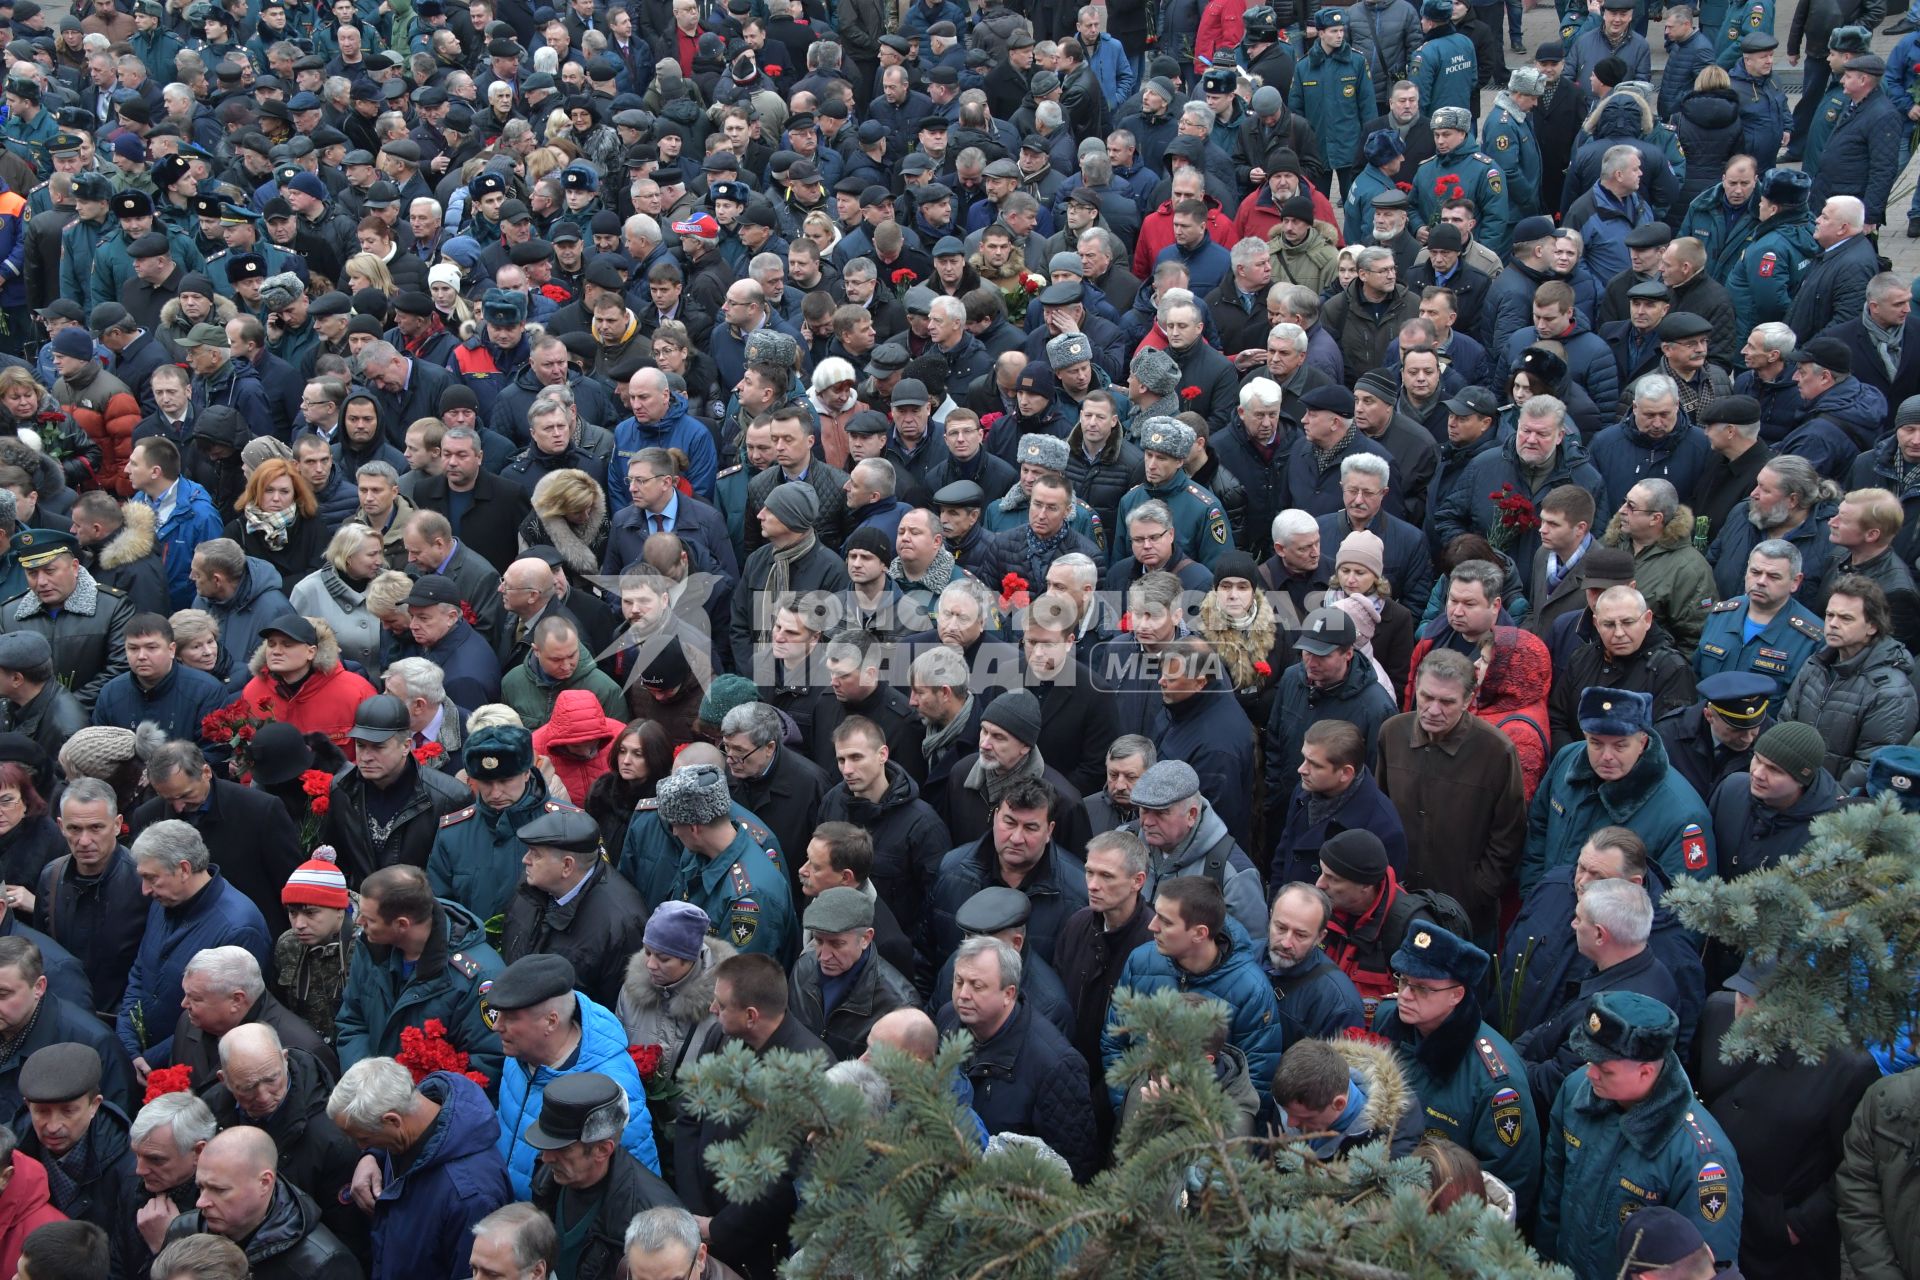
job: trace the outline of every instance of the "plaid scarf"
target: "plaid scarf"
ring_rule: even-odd
[[[1333,447],[1324,450],[1310,444],[1317,473],[1322,476],[1337,465],[1358,436],[1357,427],[1350,421],[1347,431]]]

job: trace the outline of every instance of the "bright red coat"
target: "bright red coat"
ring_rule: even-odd
[[[270,717],[294,725],[304,733],[323,733],[353,759],[353,743],[348,737],[359,704],[377,693],[367,680],[341,665],[338,643],[329,627],[315,622],[318,643],[313,671],[289,699],[277,681],[264,670],[265,643],[260,644],[249,665],[254,674],[242,691],[244,699],[253,707],[268,702]]]
[[[39,1161],[16,1150],[12,1154],[12,1175],[4,1193],[0,1195],[0,1269],[10,1276],[15,1274],[24,1241],[35,1230],[44,1225],[68,1220],[65,1214],[51,1205],[47,1173]]]
[[[597,697],[585,688],[562,691],[556,698],[549,722],[534,730],[532,737],[535,751],[548,759],[554,772],[565,788],[572,803],[583,808],[592,783],[612,767],[611,754],[614,742],[625,727],[623,723],[606,715]],[[581,757],[555,748],[596,742],[603,744],[591,757]]]

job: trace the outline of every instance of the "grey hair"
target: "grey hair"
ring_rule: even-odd
[[[1290,283],[1276,285],[1269,291],[1268,300],[1285,314],[1296,318],[1296,322],[1304,328],[1311,325],[1317,318],[1321,309],[1317,294],[1305,286]]]
[[[824,1077],[830,1083],[850,1086],[860,1093],[874,1119],[883,1118],[891,1108],[892,1100],[891,1088],[885,1078],[868,1063],[855,1059],[839,1061],[827,1069]]]
[[[116,816],[118,812],[118,797],[113,787],[99,778],[81,776],[70,779],[61,794],[60,811],[63,816],[69,803],[84,804],[104,803],[108,817]]]
[[[1647,494],[1649,511],[1660,515],[1665,521],[1670,522],[1678,512],[1679,500],[1677,491],[1670,481],[1657,477],[1647,477],[1638,481],[1636,486]]]
[[[1090,238],[1096,239],[1102,251],[1112,258],[1119,258],[1122,254],[1124,247],[1115,234],[1103,228],[1093,227],[1081,233],[1076,243],[1076,247],[1083,247]]]
[[[849,259],[842,269],[842,280],[851,277],[862,279],[877,278],[878,267],[871,258],[862,256]]]
[[[1391,468],[1387,459],[1368,453],[1355,453],[1343,459],[1340,466],[1340,478],[1343,484],[1351,474],[1367,475],[1378,479],[1383,487],[1390,487],[1391,477]]]
[[[1798,339],[1792,328],[1784,323],[1776,321],[1758,324],[1751,333],[1761,346],[1770,352],[1784,355],[1798,345]]]
[[[236,1027],[221,1037],[217,1046],[220,1065],[223,1070],[227,1069],[231,1056],[248,1048],[254,1048],[276,1057],[283,1057],[285,1050],[278,1033],[271,1025],[263,1022],[249,1022]]]
[[[955,954],[955,964],[963,960],[971,960],[986,954],[992,955],[998,965],[998,983],[1000,987],[1019,987],[1022,976],[1022,961],[1019,952],[999,938],[989,935],[968,937],[960,945]]]
[[[164,819],[146,828],[134,840],[131,851],[135,861],[146,860],[164,863],[169,869],[184,863],[192,873],[204,872],[210,864],[211,854],[197,829],[179,819]]]
[[[962,322],[966,320],[966,305],[957,298],[946,296],[938,296],[929,305],[929,316]]]
[[[1306,331],[1298,325],[1290,322],[1283,322],[1269,330],[1269,339],[1276,334],[1297,353],[1304,353],[1308,348],[1310,341]]]
[[[722,726],[723,737],[744,733],[757,748],[779,740],[785,735],[779,712],[767,703],[752,702],[736,706],[725,715]]]
[[[382,340],[375,340],[364,347],[354,362],[357,371],[363,373],[371,362],[385,363],[397,358],[400,354],[392,344]]]
[[[549,387],[542,391],[526,410],[525,419],[530,424],[536,419],[545,417],[556,412],[570,417],[575,406],[572,393],[563,387]]]
[[[754,256],[749,263],[749,273],[757,282],[775,273],[784,273],[786,263],[780,256],[769,252],[764,252]],[[762,300],[764,304],[765,299],[763,291]]]
[[[1204,124],[1211,130],[1215,118],[1212,109],[1201,101],[1190,101],[1181,108],[1181,117],[1186,118],[1191,118]]]
[[[1096,581],[1098,576],[1098,567],[1089,555],[1078,552],[1071,552],[1055,558],[1053,567],[1065,568],[1072,574],[1078,583],[1085,585]]]
[[[390,1057],[364,1058],[345,1071],[329,1096],[326,1109],[329,1119],[360,1133],[378,1130],[383,1116],[390,1113],[411,1114],[416,1104],[414,1081],[410,1070]]]
[[[198,545],[192,553],[209,569],[236,581],[247,571],[247,555],[237,540],[222,537],[209,540]]]
[[[1266,242],[1255,237],[1247,237],[1234,244],[1230,251],[1230,259],[1234,267],[1251,266],[1267,258],[1270,253]]]
[[[1586,911],[1591,923],[1606,930],[1616,942],[1629,946],[1642,946],[1648,941],[1654,914],[1653,905],[1644,886],[1631,880],[1607,879],[1591,882],[1580,895],[1579,901]]]
[[[1090,138],[1085,141],[1093,146],[1080,157],[1080,170],[1084,183],[1090,187],[1103,187],[1112,180],[1113,174],[1111,161],[1098,139]],[[1261,247],[1264,253],[1264,241]]]
[[[1165,503],[1157,499],[1148,499],[1135,508],[1128,515],[1125,522],[1129,532],[1137,524],[1147,524],[1156,525],[1164,529],[1170,529],[1175,526],[1169,509]]]
[[[854,465],[853,471],[862,473],[865,486],[882,499],[891,498],[896,491],[897,475],[894,465],[885,458],[876,457],[863,460]]]
[[[1796,545],[1784,539],[1765,539],[1755,545],[1749,554],[1749,564],[1756,558],[1762,558],[1786,561],[1789,567],[1789,576],[1797,576],[1802,572],[1803,564],[1802,554]]]
[[[1520,420],[1543,421],[1551,420],[1558,429],[1565,432],[1569,415],[1565,402],[1551,395],[1537,395],[1529,398],[1520,408]]]
[[[659,242],[662,238],[662,232],[658,221],[650,215],[643,213],[635,213],[627,218],[622,227],[623,237],[644,239],[653,242]]]
[[[141,1107],[131,1122],[129,1133],[131,1141],[138,1143],[162,1128],[169,1130],[177,1151],[184,1155],[198,1145],[211,1140],[218,1131],[218,1124],[208,1105],[198,1096],[188,1091],[179,1091],[160,1095]]]
[[[1300,509],[1286,509],[1276,514],[1271,524],[1271,540],[1277,544],[1308,533],[1318,534],[1319,530],[1318,521],[1309,513]]]
[[[1483,560],[1466,560],[1455,566],[1449,574],[1449,584],[1461,584],[1478,583],[1482,587],[1488,601],[1499,601],[1505,573],[1497,564]]]
[[[1123,829],[1116,829],[1095,835],[1088,843],[1085,851],[1088,855],[1095,851],[1112,851],[1120,856],[1125,871],[1129,876],[1148,870],[1149,852],[1141,836]],[[1116,758],[1110,748],[1109,758]]]
[[[359,466],[355,473],[356,479],[373,477],[382,479],[391,485],[398,486],[399,474],[391,463],[383,461],[372,461]]]
[[[1643,376],[1634,383],[1632,390],[1632,400],[1635,405],[1670,399],[1678,403],[1678,389],[1673,379],[1664,374],[1650,373]]]
[[[1190,290],[1182,289],[1169,289],[1160,299],[1156,308],[1156,318],[1163,326],[1176,310],[1192,309],[1198,319],[1200,313],[1198,300]]]
[[[1145,761],[1146,767],[1151,768],[1158,760],[1157,748],[1150,738],[1137,734],[1125,734],[1114,739],[1106,751],[1105,757],[1108,761],[1140,757]]]
[[[1631,606],[1636,614],[1643,616],[1648,612],[1649,606],[1644,594],[1634,587],[1625,583],[1604,589],[1600,594],[1595,604],[1608,602],[1619,603],[1623,602]]]
[[[1865,226],[1866,220],[1864,203],[1857,197],[1842,195],[1830,196],[1826,203],[1825,209],[1831,211],[1831,216],[1849,228],[1858,229]]]
[[[1392,251],[1381,246],[1369,246],[1358,251],[1355,256],[1356,269],[1362,272],[1370,271],[1383,262],[1390,262],[1394,259]]]
[[[969,687],[970,674],[964,658],[953,650],[940,645],[928,649],[914,658],[910,670],[910,681],[923,687],[965,690]]]
[[[1278,384],[1265,377],[1257,377],[1250,380],[1241,388],[1239,398],[1243,413],[1256,405],[1267,408],[1279,407],[1283,402],[1283,393]]]
[[[702,1243],[699,1225],[694,1215],[684,1208],[675,1205],[652,1208],[635,1215],[628,1224],[624,1239],[624,1248],[629,1251],[638,1249],[649,1255],[657,1255],[667,1249],[678,1249],[689,1264],[697,1255]]]
[[[258,959],[243,947],[227,945],[204,949],[196,953],[186,964],[183,975],[204,977],[222,992],[238,991],[247,996],[250,1002],[257,1002],[266,990]]]
[[[407,657],[394,660],[388,665],[386,673],[389,678],[397,677],[409,697],[419,697],[436,704],[444,700],[444,673],[439,666],[422,657]]]
[[[471,1228],[472,1236],[479,1238],[500,1233],[512,1241],[515,1270],[523,1276],[543,1261],[551,1269],[559,1254],[559,1235],[549,1216],[528,1202],[511,1202],[489,1213]]]
[[[950,596],[964,597],[976,605],[983,621],[991,621],[997,600],[992,592],[976,578],[969,577],[951,582],[941,592],[938,604],[943,605]]]
[[[1609,148],[1603,153],[1601,164],[1602,173],[1607,176],[1611,176],[1624,170],[1630,161],[1639,159],[1640,152],[1633,145],[1621,144]]]
[[[1775,475],[1790,498],[1795,499],[1803,509],[1812,509],[1824,495],[1823,491],[1826,487],[1820,475],[1811,463],[1798,455],[1782,454],[1768,460],[1764,468]]]
[[[1059,103],[1052,100],[1044,100],[1035,107],[1035,123],[1049,133],[1062,127],[1064,123],[1064,112]]]

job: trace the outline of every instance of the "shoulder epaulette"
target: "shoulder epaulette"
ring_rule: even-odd
[[[482,971],[480,964],[463,953],[455,953],[450,957],[449,964],[469,980],[476,978]]]
[[[1714,1150],[1716,1145],[1714,1140],[1697,1122],[1694,1112],[1690,1111],[1686,1114],[1685,1122],[1695,1142],[1697,1149],[1704,1153]],[[1702,1174],[1703,1179],[1707,1176]]]
[[[1488,164],[1494,164],[1495,162],[1491,156],[1483,152],[1476,151],[1472,157]]]
[[[649,797],[638,802],[635,807],[636,811],[647,810],[654,810],[658,808],[659,802],[656,797]]]
[[[458,824],[473,816],[476,810],[476,806],[471,805],[443,816],[439,825],[443,828]]]
[[[1747,597],[1740,596],[1711,604],[1708,611],[1714,613],[1730,612],[1738,609],[1747,602]]]
[[[729,869],[730,877],[735,893],[743,896],[751,892],[752,888],[751,879],[736,859]]]
[[[1826,639],[1823,627],[1817,621],[1795,614],[1789,616],[1789,626],[1810,638],[1824,643]]]
[[[745,464],[738,464],[723,469],[717,472],[716,479],[723,478],[727,478],[743,470]]]
[[[545,804],[545,811],[550,813],[565,810],[571,810],[571,806],[563,805],[549,799]]]
[[[1510,1073],[1501,1055],[1488,1037],[1476,1037],[1475,1044],[1477,1056],[1492,1079],[1501,1080],[1508,1078]]]
[[[101,583],[96,580],[95,586],[98,593],[121,598],[126,596],[125,590],[105,583]]]

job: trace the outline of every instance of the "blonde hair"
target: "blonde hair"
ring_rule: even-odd
[[[369,611],[379,618],[398,613],[403,607],[402,603],[413,589],[413,580],[405,573],[387,569],[375,577],[368,585],[365,602]]]
[[[525,728],[524,722],[516,711],[503,703],[488,703],[476,708],[468,717],[468,730],[469,736],[485,728],[496,727],[510,727]]]
[[[366,278],[370,286],[392,297],[396,290],[391,273],[383,260],[369,253],[362,252],[349,257],[341,270],[344,279],[356,273]]]
[[[380,543],[379,536],[367,525],[350,521],[341,526],[331,538],[324,554],[325,561],[340,573],[345,573],[347,559],[359,550],[365,539],[371,538]]]

